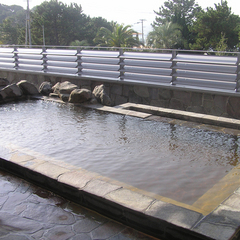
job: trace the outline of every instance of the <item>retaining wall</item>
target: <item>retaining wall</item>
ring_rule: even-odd
[[[135,83],[129,84],[122,81],[115,82],[102,80],[101,82],[95,79],[82,79],[69,76],[69,77],[64,76],[50,75],[27,73],[0,71],[0,77],[6,77],[12,84],[21,80],[27,80],[38,87],[44,81],[50,81],[53,85],[57,82],[69,81],[76,84],[82,88],[87,88],[92,90],[97,85],[104,83],[106,87],[106,91],[109,95],[114,105],[117,105],[128,102],[137,103],[180,110],[201,113],[218,116],[240,119],[240,96],[238,93],[234,94],[223,93],[195,90],[191,90],[180,88],[174,86],[164,87],[149,85],[143,85]]]

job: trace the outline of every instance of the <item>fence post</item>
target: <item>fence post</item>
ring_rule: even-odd
[[[175,68],[177,63],[178,62],[174,61],[173,61],[175,57],[176,59],[177,53],[177,52],[178,51],[174,50],[172,52],[172,57],[171,59],[172,63],[171,67],[172,71],[171,73],[172,79],[170,84],[172,85],[176,85],[176,81],[177,77],[176,78],[177,69]]]
[[[125,64],[124,63],[124,59],[120,57],[123,55],[123,50],[121,47],[119,50],[119,56],[118,54],[119,61],[118,65],[119,63],[119,72],[120,72],[119,76],[121,81],[125,80],[124,79],[124,68]]]
[[[14,47],[14,53],[13,51],[14,55],[14,57],[13,55],[14,59],[15,67],[14,65],[15,70],[18,70],[19,66],[19,63],[18,58],[19,60],[18,52],[18,48],[16,47]]]
[[[82,68],[83,70],[82,63],[82,56],[80,55],[81,53],[82,48],[81,50],[81,48],[77,48],[77,53],[76,54],[77,58],[76,62],[77,60],[77,70],[78,68],[77,72],[78,76],[81,76],[82,74]]]
[[[45,74],[47,71],[47,61],[48,61],[47,57],[46,48],[44,47],[42,47],[42,56],[43,64],[42,62],[43,68],[42,70]]]
[[[237,59],[236,66],[237,64],[236,77],[236,84],[235,91],[238,92],[239,91],[240,83],[240,54],[237,55]]]

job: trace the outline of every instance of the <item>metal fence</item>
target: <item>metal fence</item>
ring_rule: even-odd
[[[124,51],[123,49],[113,50],[102,50],[78,49],[74,50],[68,49],[36,48],[2,47],[0,50],[0,70],[5,71],[29,72],[35,74],[40,73],[48,75],[58,75],[75,77],[79,78],[98,79],[117,82],[121,81],[131,83],[136,83],[159,86],[167,86],[224,92],[238,92],[240,89],[240,53],[235,56],[215,56],[192,53],[193,52],[184,52],[173,50],[166,53],[153,53],[137,51]]]

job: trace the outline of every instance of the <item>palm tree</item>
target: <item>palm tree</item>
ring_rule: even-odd
[[[176,48],[183,40],[181,32],[181,29],[179,25],[171,22],[168,22],[159,26],[155,26],[153,31],[148,34],[147,41],[147,45],[154,48],[158,48],[169,49]]]
[[[139,42],[138,37],[134,38],[134,35],[138,35],[137,34],[134,30],[130,28],[132,26],[128,25],[124,26],[123,24],[112,23],[112,31],[107,28],[104,27],[100,28],[100,29],[94,41],[96,43],[100,46],[119,47],[129,47],[138,46]]]

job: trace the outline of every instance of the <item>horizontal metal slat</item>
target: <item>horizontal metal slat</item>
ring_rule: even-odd
[[[150,82],[156,82],[169,83],[169,85],[172,79],[171,77],[165,76],[151,75],[143,74],[129,73],[125,73],[123,77],[124,79],[135,80]]]
[[[10,59],[14,57],[14,54],[10,53],[0,53],[0,58],[9,58]]]
[[[122,65],[136,66],[145,67],[162,68],[169,68],[169,70],[172,64],[169,60],[169,62],[165,61],[158,61],[144,60],[128,59],[124,59],[124,63],[123,61]]]
[[[0,63],[13,63],[15,60],[12,58],[1,58],[1,55],[0,58]]]
[[[120,56],[120,58],[129,59],[138,59],[145,60],[145,59],[149,60],[166,61],[170,61],[172,57],[172,54],[156,53],[150,53],[134,52],[124,52],[123,55]]]
[[[46,58],[45,55],[42,59],[50,61],[56,61],[69,62],[73,62],[77,61],[77,57],[75,56],[69,56],[53,55],[46,55]]]
[[[71,56],[75,56],[77,54],[77,50],[59,49],[47,49],[43,52],[41,53],[43,54],[52,55],[56,55]]]
[[[119,74],[118,72],[110,71],[93,70],[91,70],[93,69],[82,69],[81,75],[84,76],[94,76],[105,77],[118,78]]]
[[[194,78],[210,80],[223,81],[230,82],[234,82],[236,79],[236,75],[234,74],[229,74],[217,73],[203,72],[191,71],[177,70],[177,73],[173,74],[173,76],[178,77]]]
[[[15,66],[15,64],[13,63],[0,62],[0,68],[6,68],[13,69]]]
[[[198,55],[182,54],[178,54],[173,60],[173,61],[178,62],[187,62],[194,63],[192,62],[199,63],[205,63],[205,64],[209,63],[216,64],[231,65],[235,65],[237,61],[237,57],[228,57],[218,56]]]
[[[0,53],[13,53],[14,49],[15,48],[0,48]]]
[[[153,85],[154,87],[157,86],[165,86],[169,87],[170,83],[167,81],[150,81],[146,79],[143,79],[140,81],[132,79],[123,79],[123,81],[129,83],[133,84],[137,84],[141,83],[142,84]]]
[[[88,57],[82,56],[84,57],[81,57],[82,62],[87,63],[105,64],[117,65],[119,63],[119,59],[117,58],[106,58],[92,57]]]
[[[178,78],[173,82],[177,85],[195,86],[207,88],[222,89],[230,90],[234,90],[236,85],[235,83],[229,82],[211,81],[207,80],[195,79],[182,78]]]
[[[17,48],[17,50],[14,50],[14,53],[20,53],[18,54],[22,53],[29,54],[34,54],[38,55],[41,54],[42,50],[43,49],[38,48],[40,49],[35,48],[37,49],[33,48]]]
[[[47,72],[50,73],[56,73],[69,74],[73,74],[73,75],[77,74],[78,69],[74,68],[61,67],[49,66],[47,68]]]
[[[76,55],[78,56],[82,56],[97,57],[112,58],[117,58],[119,56],[119,52],[115,51],[102,51],[86,50],[82,50],[81,52]]]
[[[59,67],[68,68],[77,68],[77,63],[75,62],[69,62],[53,61],[47,61],[47,66]]]
[[[208,72],[225,73],[229,73],[233,74],[236,73],[237,67],[237,66],[226,65],[228,66],[221,65],[205,64],[203,64],[191,63],[177,62],[175,66],[171,68],[175,69],[188,70],[199,71]]]
[[[153,68],[141,67],[137,67],[127,66],[127,65],[121,70],[119,71],[133,73],[138,73],[154,75],[162,75],[171,76],[172,71],[170,70],[172,69],[165,69]]]
[[[82,62],[82,67],[85,69],[101,70],[112,71],[118,71],[119,67],[118,65],[113,65],[99,64],[83,63]]]
[[[37,60],[41,60],[42,59],[42,55],[41,54],[37,55],[31,54],[24,54],[20,53],[19,55],[18,53],[18,58],[21,59],[26,59]]]
[[[19,65],[18,66],[18,70],[24,70],[38,72],[42,72],[43,67],[42,66],[34,65],[21,64]]]
[[[41,66],[42,62],[41,60],[37,60],[25,59],[19,59],[18,62],[18,64],[32,65],[36,65]]]

